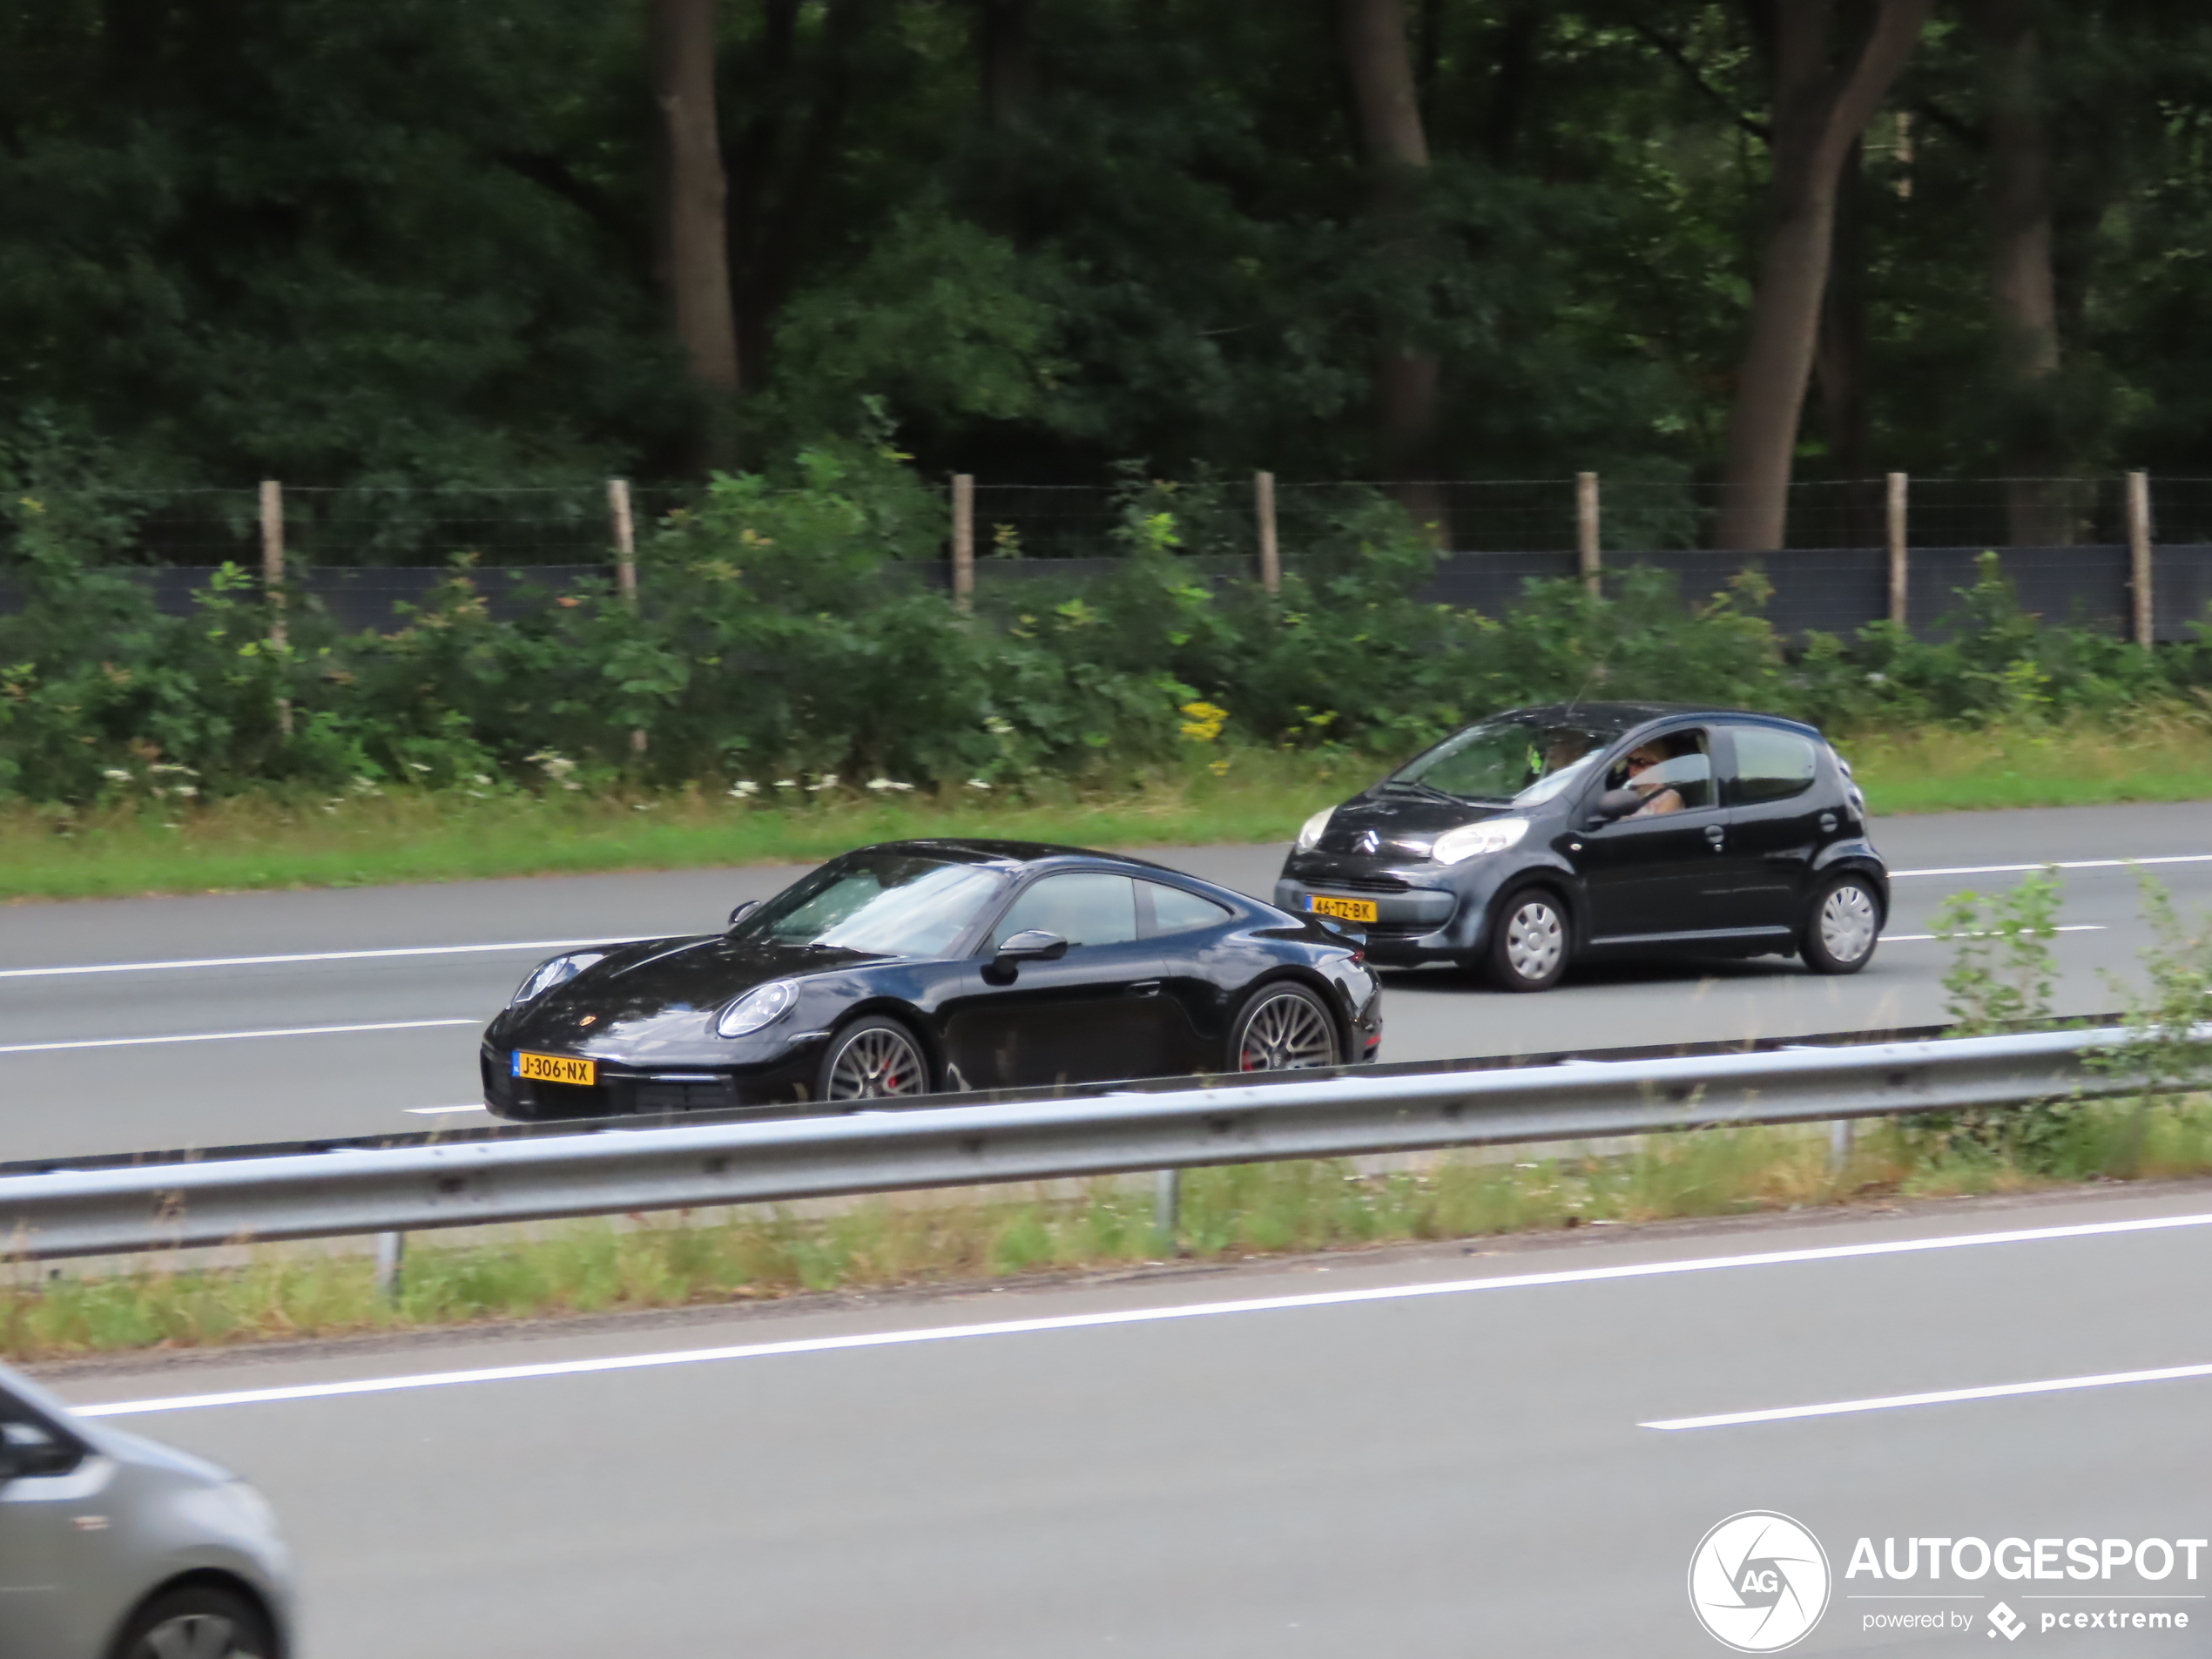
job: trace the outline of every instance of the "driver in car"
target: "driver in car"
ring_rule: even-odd
[[[1688,779],[1669,775],[1684,770],[1669,763],[1685,758],[1666,754],[1662,740],[1652,740],[1632,750],[1622,764],[1622,784],[1643,796],[1642,805],[1629,816],[1635,818],[1662,815],[1682,811],[1686,803],[1676,784]]]

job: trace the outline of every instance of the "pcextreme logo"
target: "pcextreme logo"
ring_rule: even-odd
[[[1730,1516],[1710,1529],[1694,1550],[1689,1574],[1689,1595],[1696,1617],[1709,1633],[1729,1648],[1744,1653],[1775,1653],[1793,1645],[1814,1629],[1829,1602],[1832,1575],[1824,1549],[1808,1529],[1787,1516],[1767,1511],[1746,1511]]]

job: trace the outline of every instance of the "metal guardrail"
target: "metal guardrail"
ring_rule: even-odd
[[[2113,1027],[2081,1030],[1456,1072],[1340,1076],[1303,1081],[638,1130],[128,1168],[72,1170],[0,1177],[0,1254],[33,1259],[264,1240],[364,1234],[1285,1159],[1615,1136],[1726,1125],[1819,1121],[2137,1093],[2146,1080],[2088,1062],[2128,1034]]]

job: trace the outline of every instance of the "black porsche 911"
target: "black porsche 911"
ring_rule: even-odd
[[[1274,889],[1277,904],[1293,914],[1334,915],[1364,929],[1377,962],[1460,961],[1513,991],[1548,989],[1577,957],[1606,954],[1797,954],[1817,973],[1853,974],[1871,959],[1889,905],[1888,873],[1868,836],[1865,803],[1845,764],[1811,725],[1744,711],[1642,703],[1560,705],[1510,711],[1459,732],[1344,804],[1315,814],[1305,826]]]
[[[614,944],[556,956],[536,968],[485,1033],[480,1057],[487,1104],[496,1115],[516,1120],[737,1108],[806,1111],[940,1091],[1114,1080],[1177,1074],[1296,1069],[1373,1060],[1381,1039],[1380,992],[1356,934],[1325,918],[1301,917],[1136,858],[1026,843],[947,840],[886,843],[840,856],[767,901],[738,907],[725,933]]]

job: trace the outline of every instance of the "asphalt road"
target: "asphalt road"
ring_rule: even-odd
[[[2028,1625],[2019,1650],[2072,1656],[2204,1653],[2212,1551],[2160,1578],[1887,1580],[1846,1573],[1859,1539],[2121,1540],[2212,1538],[2212,1345],[2201,1293],[2212,1271],[2212,1185],[2158,1190],[1588,1235],[1367,1258],[1341,1257],[927,1301],[731,1312],[493,1339],[480,1335],[53,1379],[78,1406],[173,1405],[108,1420],[214,1458],[253,1479],[274,1501],[302,1561],[311,1659],[597,1659],[607,1654],[1019,1657],[1096,1653],[1211,1659],[1312,1655],[1719,1656],[1689,1607],[1687,1568],[1707,1529],[1744,1509],[1779,1510],[1818,1539],[1832,1575],[1828,1611],[1796,1652],[1992,1656],[1999,1600]],[[2043,1619],[2095,1611],[2188,1613],[2189,1634],[2045,1631]],[[2173,1366],[2200,1374],[2018,1395],[1992,1390]],[[1957,1633],[1870,1634],[1870,1619],[1942,1612]],[[1665,1429],[1675,1420],[1778,1409],[1779,1420]],[[1807,1415],[1797,1408],[1888,1399],[1881,1408]]]
[[[0,1159],[351,1135],[476,1120],[475,1035],[531,963],[563,943],[714,928],[737,900],[772,894],[799,873],[791,867],[13,907],[0,908]],[[1878,841],[1898,878],[1888,942],[1861,976],[1825,980],[1779,960],[1585,970],[1545,996],[1506,996],[1444,968],[1392,974],[1384,1057],[1405,1060],[1913,1025],[1940,1020],[1946,949],[1925,938],[1939,900],[1963,887],[2003,887],[2019,877],[1999,867],[2051,861],[2191,859],[2152,867],[2185,906],[2212,903],[2212,806],[2185,804],[1899,818],[1878,824]],[[2130,974],[2143,941],[2133,872],[2108,867],[2068,871],[2059,994],[2063,1009],[2087,1013],[2114,1005],[2105,975]],[[1272,846],[1157,851],[1148,855],[1245,891],[1268,895],[1285,848]]]

